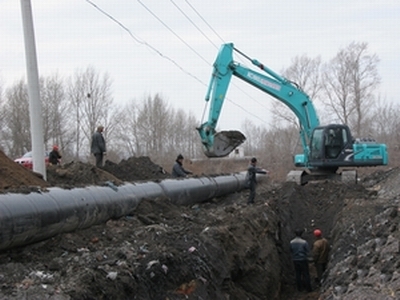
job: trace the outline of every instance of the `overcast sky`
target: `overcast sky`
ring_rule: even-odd
[[[146,95],[158,93],[174,107],[190,111],[200,120],[205,106],[204,98],[215,58],[222,43],[233,42],[236,47],[251,57],[257,59],[278,73],[289,66],[293,58],[304,54],[310,57],[321,56],[323,62],[329,61],[339,50],[354,41],[368,43],[369,52],[377,54],[380,59],[378,69],[383,81],[378,92],[389,101],[397,102],[400,91],[400,0],[295,0],[287,1],[245,0],[90,0],[70,0],[66,1],[48,0],[31,0],[32,5],[39,71],[39,75],[48,76],[57,73],[63,76],[73,75],[76,70],[84,70],[90,65],[102,74],[107,72],[113,81],[112,89],[115,101],[122,104],[132,99],[140,100]],[[22,78],[26,78],[26,71],[20,0],[0,0],[0,76],[3,87],[9,86]],[[237,78],[233,78],[219,122],[219,129],[230,129],[239,128],[245,119],[251,119],[258,125],[266,125],[270,122],[269,105],[272,99]],[[90,2],[120,22],[130,33],[93,6]]]

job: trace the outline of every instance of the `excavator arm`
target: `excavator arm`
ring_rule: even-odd
[[[216,128],[217,124],[230,82],[233,75],[252,85],[279,100],[291,109],[295,114],[299,120],[300,126],[300,135],[304,153],[304,160],[306,161],[310,151],[308,143],[312,133],[313,129],[319,125],[319,120],[314,107],[308,96],[295,85],[266,67],[255,59],[250,59],[234,47],[233,43],[221,45],[220,50],[213,66],[213,70],[208,90],[206,96],[206,101],[210,101],[209,116],[208,121],[204,123],[197,129],[200,135],[206,156],[211,157],[219,157],[226,156],[238,146],[244,142],[245,138],[243,134],[237,131],[224,131],[217,133]],[[241,65],[233,60],[233,50],[243,55],[265,73],[260,73]]]
[[[210,103],[209,117],[207,121],[197,128],[207,157],[224,157],[245,141],[244,135],[237,131],[226,131],[216,132],[216,127],[232,76],[237,77],[266,93],[283,103],[295,114],[299,121],[300,137],[304,153],[295,155],[294,160],[295,166],[304,169],[291,171],[287,176],[287,180],[296,182],[300,184],[304,184],[311,180],[330,179],[340,178],[347,183],[357,183],[357,172],[348,167],[364,167],[388,165],[387,145],[364,139],[354,139],[347,124],[337,124],[319,125],[319,120],[312,102],[307,95],[295,84],[278,75],[258,61],[247,56],[230,43],[222,45],[213,66],[213,71],[206,98]],[[239,64],[233,60],[233,50],[242,55],[263,72],[259,72]]]

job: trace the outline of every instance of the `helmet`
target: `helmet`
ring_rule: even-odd
[[[321,237],[322,233],[321,230],[317,229],[315,229],[314,232],[313,231],[315,237]]]
[[[54,145],[53,148],[53,150],[58,151],[59,149],[57,145]]]
[[[254,156],[251,160],[251,163],[253,163],[257,162],[257,160]]]
[[[177,160],[184,159],[184,158],[180,153],[177,157]]]

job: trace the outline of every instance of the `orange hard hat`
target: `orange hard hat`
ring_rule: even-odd
[[[313,231],[315,237],[321,237],[322,233],[321,230],[317,229],[315,229],[314,232]]]

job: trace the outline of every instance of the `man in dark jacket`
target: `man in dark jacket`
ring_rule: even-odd
[[[98,167],[102,167],[103,163],[103,156],[106,152],[106,145],[105,140],[102,133],[104,131],[104,127],[102,126],[98,126],[97,131],[93,134],[92,138],[91,147],[91,153],[95,156],[96,160],[96,166]]]
[[[256,173],[265,174],[267,173],[267,171],[257,167],[256,168],[257,160],[254,156],[250,162],[250,164],[247,171],[246,178],[246,184],[249,188],[250,192],[247,204],[253,204],[254,202],[256,191],[257,180],[256,179]]]
[[[303,231],[304,230],[298,229],[294,231],[296,236],[290,243],[290,249],[295,270],[296,283],[298,291],[302,291],[304,287],[308,292],[312,291],[310,278],[309,271],[308,260],[308,256],[310,251],[308,242],[301,238]]]
[[[60,160],[62,156],[60,155],[58,146],[56,145],[54,145],[52,150],[49,154],[49,163],[52,165],[58,165],[60,164]]]
[[[184,169],[183,166],[183,161],[184,157],[180,154],[178,155],[172,170],[172,176],[175,177],[186,177],[189,175],[187,174],[192,174],[192,172]]]

